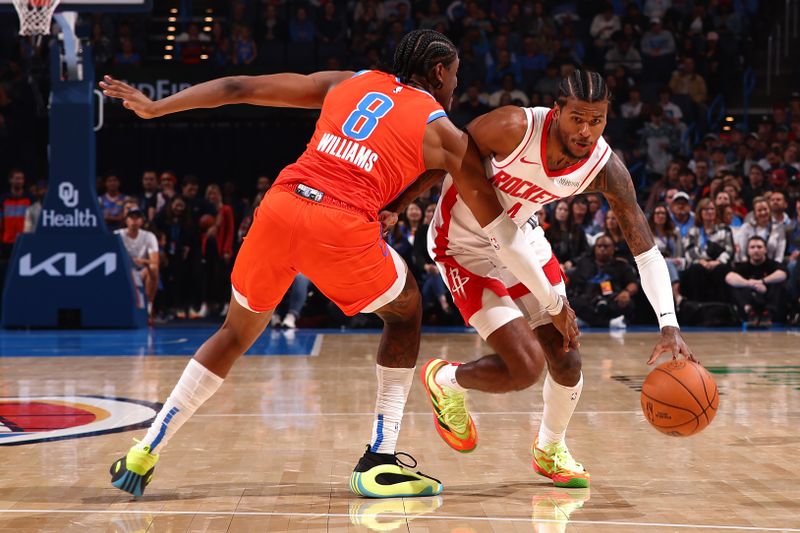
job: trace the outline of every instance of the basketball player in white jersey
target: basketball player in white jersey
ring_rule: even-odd
[[[652,365],[663,351],[693,359],[692,353],[680,335],[667,268],[638,203],[629,172],[602,137],[610,94],[600,74],[578,70],[561,82],[559,99],[553,109],[502,107],[474,120],[467,128],[484,158],[487,174],[508,217],[483,228],[472,216],[447,175],[429,234],[429,251],[436,262],[465,321],[471,324],[496,353],[462,365],[434,358],[423,368],[422,377],[432,402],[437,432],[452,448],[464,452],[472,451],[477,444],[477,432],[465,404],[465,392],[470,389],[497,393],[525,389],[536,381],[534,353],[544,347],[549,370],[543,389],[544,411],[540,430],[533,443],[533,470],[551,479],[558,487],[589,487],[590,475],[571,456],[564,442],[566,428],[582,391],[581,359],[575,342],[567,342],[553,325],[550,317],[560,310],[566,294],[561,269],[534,215],[543,205],[590,190],[603,193],[619,219],[624,236],[635,257],[645,293],[658,316],[661,335],[647,363]],[[543,272],[550,283],[535,287],[532,295],[497,257],[501,245],[492,235],[513,235],[520,226],[532,250],[530,269]],[[386,209],[397,212],[436,180],[436,176],[425,175]]]

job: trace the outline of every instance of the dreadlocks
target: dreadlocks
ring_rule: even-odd
[[[427,29],[411,31],[402,38],[395,51],[393,66],[393,73],[398,76],[401,82],[408,84],[412,79],[413,74],[423,77],[436,89],[441,88],[441,82],[432,78],[432,70],[438,63],[442,63],[446,68],[457,58],[457,50],[451,41],[444,35],[436,31]]]
[[[569,97],[574,97],[579,100],[590,103],[601,101],[607,101],[611,99],[611,94],[606,84],[601,75],[594,71],[575,70],[572,74],[567,77],[563,78],[559,86],[558,104],[562,107],[565,105]]]

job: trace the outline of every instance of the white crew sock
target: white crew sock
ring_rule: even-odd
[[[396,450],[396,445],[406,402],[414,376],[415,368],[392,368],[376,365],[376,373],[378,383],[374,422],[370,447],[371,452],[387,454],[394,454]]]
[[[216,392],[224,380],[211,372],[193,358],[186,367],[181,377],[152,424],[139,446],[150,446],[150,453],[156,453],[165,447],[168,441],[202,404]]]
[[[434,377],[435,382],[442,387],[447,387],[458,392],[465,392],[467,389],[460,385],[457,380],[456,374],[459,364],[448,363],[439,368]]]
[[[543,388],[544,407],[542,420],[538,435],[538,447],[543,448],[548,445],[556,443],[564,439],[567,426],[578,403],[583,385],[582,373],[577,384],[573,387],[567,387],[556,383],[548,372]]]

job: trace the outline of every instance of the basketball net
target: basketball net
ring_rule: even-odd
[[[20,28],[19,35],[24,36],[38,36],[50,34],[53,13],[61,0],[13,0],[14,5],[19,16],[20,22]]]

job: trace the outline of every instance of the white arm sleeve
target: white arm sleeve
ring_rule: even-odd
[[[642,287],[646,296],[658,317],[659,327],[663,328],[668,326],[679,327],[675,311],[670,278],[665,259],[655,246],[651,249],[634,257],[640,274]]]
[[[563,301],[547,278],[532,249],[525,239],[523,233],[505,213],[501,213],[495,220],[482,229],[488,237],[500,260],[532,293],[551,316],[560,313],[563,306]]]

